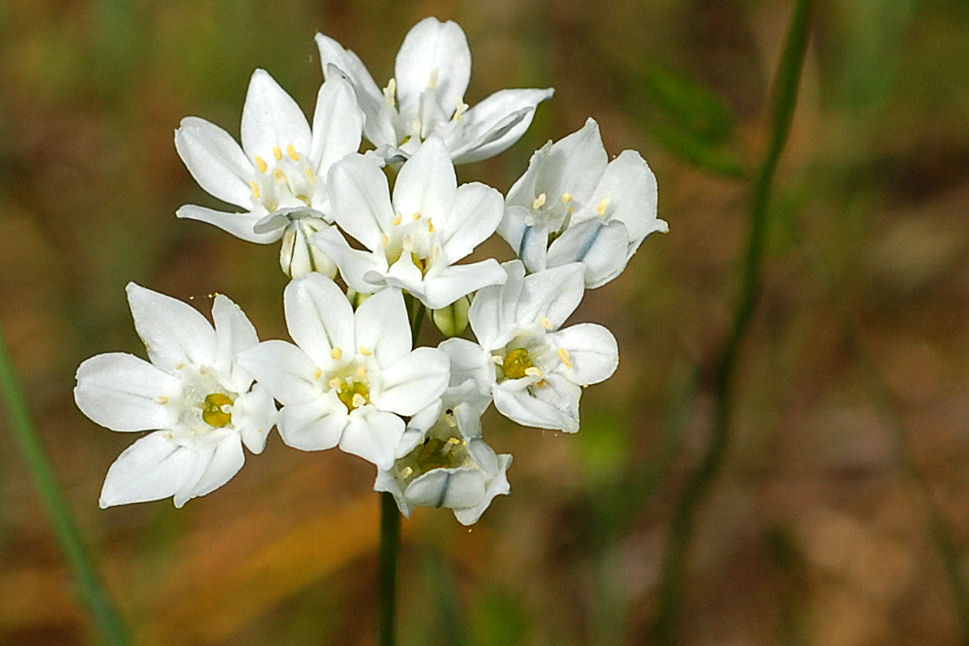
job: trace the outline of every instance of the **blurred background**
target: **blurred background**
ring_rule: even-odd
[[[485,436],[498,453],[513,453],[512,496],[497,498],[478,524],[464,529],[447,510],[420,510],[405,523],[400,588],[400,644],[826,644],[969,644],[969,427],[969,13],[963,0],[818,1],[791,134],[773,186],[760,305],[739,355],[726,450],[690,527],[681,596],[662,586],[675,518],[708,447],[715,405],[715,372],[737,300],[753,185],[770,133],[770,93],[793,3],[767,0],[665,0],[605,3],[588,0],[397,1],[4,0],[0,16],[0,320],[69,505],[138,645],[372,644],[375,633],[378,503],[371,465],[340,452],[300,453],[275,438],[226,486],[175,511],[169,500],[100,511],[96,503],[106,469],[134,437],[98,428],[73,405],[74,370],[83,359],[108,350],[141,353],[122,290],[129,280],[195,303],[208,315],[208,293],[225,292],[245,309],[264,338],[285,338],[277,247],[249,244],[202,223],[175,220],[174,211],[185,202],[217,206],[190,178],[175,152],[171,135],[183,116],[200,115],[236,135],[248,79],[255,67],[267,68],[309,113],[322,77],[312,36],[321,30],[357,52],[383,86],[405,31],[427,14],[458,21],[467,32],[474,60],[468,104],[504,87],[556,87],[523,140],[495,160],[459,168],[459,176],[507,190],[538,146],[577,130],[590,115],[599,120],[607,150],[639,149],[659,177],[660,213],[672,231],[648,238],[622,277],[588,295],[573,319],[607,324],[620,343],[621,366],[612,380],[584,391],[581,432],[575,436],[516,427],[491,411],[485,418]],[[0,436],[0,644],[98,644],[5,415]],[[508,260],[511,251],[498,240],[482,251]],[[677,616],[672,634],[655,628]]]

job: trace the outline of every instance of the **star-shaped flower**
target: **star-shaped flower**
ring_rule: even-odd
[[[147,347],[150,363],[127,353],[100,354],[83,362],[78,369],[75,399],[79,409],[95,422],[116,431],[156,430],[133,443],[110,467],[100,497],[101,507],[173,497],[176,508],[182,506],[187,500],[210,492],[226,483],[244,465],[243,443],[254,453],[261,453],[277,412],[270,393],[259,385],[236,361],[239,352],[258,343],[255,330],[242,311],[226,296],[216,295],[212,310],[215,328],[196,310],[182,302],[129,282],[127,293],[137,332]]]
[[[557,142],[549,142],[532,156],[527,171],[514,183],[507,196],[504,216],[498,232],[515,250],[530,273],[574,262],[582,262],[585,267],[585,282],[588,289],[601,286],[619,275],[644,239],[653,232],[668,232],[668,224],[657,217],[657,185],[653,173],[637,151],[626,150],[610,162],[600,136],[598,124],[590,118],[583,128]]]
[[[331,66],[337,67],[351,79],[360,105],[366,115],[364,134],[376,147],[379,154],[389,161],[399,161],[412,155],[423,141],[433,134],[440,136],[455,163],[465,163],[486,159],[502,152],[518,140],[530,125],[537,105],[552,96],[553,89],[506,89],[494,93],[470,109],[463,99],[470,79],[471,57],[466,35],[458,24],[429,17],[419,22],[408,32],[396,57],[395,74],[384,90],[380,90],[370,73],[357,55],[325,35],[317,34],[316,38],[325,74],[329,79]]]
[[[333,70],[319,91],[311,129],[298,105],[265,70],[257,70],[251,78],[242,114],[241,148],[226,131],[201,118],[187,116],[175,132],[176,148],[191,174],[203,189],[219,199],[243,208],[245,212],[224,212],[196,205],[185,205],[178,209],[177,216],[211,223],[244,240],[265,244],[284,239],[279,261],[284,271],[292,277],[316,270],[333,276],[335,269],[329,259],[309,245],[308,237],[331,223],[326,177],[330,166],[345,155],[357,151],[360,144],[363,119],[350,84],[343,75]]]
[[[312,241],[337,264],[344,279],[357,292],[370,293],[388,286],[398,287],[412,294],[431,309],[439,309],[482,287],[503,282],[506,275],[494,258],[462,266],[453,264],[471,253],[476,246],[493,234],[502,216],[503,202],[499,192],[483,184],[471,183],[458,186],[453,165],[441,140],[432,135],[401,168],[391,198],[386,176],[375,161],[365,156],[350,156],[333,166],[329,177],[333,217],[343,230],[362,244],[367,250],[352,249],[336,229],[331,228],[313,237]]]
[[[618,364],[618,350],[616,340],[608,329],[598,324],[583,323],[560,329],[565,320],[576,309],[584,293],[582,263],[573,263],[525,276],[525,269],[519,260],[503,264],[509,276],[504,285],[485,288],[478,292],[469,311],[470,324],[478,343],[456,338],[442,342],[439,347],[451,358],[451,385],[457,385],[471,379],[479,392],[492,395],[497,411],[523,425],[574,432],[579,431],[579,401],[582,387],[603,381],[613,374]]]
[[[277,422],[281,437],[291,447],[309,451],[336,447],[372,462],[380,468],[389,468],[406,446],[398,449],[406,426],[401,416],[410,416],[439,400],[449,380],[448,357],[437,349],[425,347],[412,350],[411,334],[401,291],[389,288],[365,300],[354,313],[346,296],[333,281],[316,272],[290,282],[284,293],[284,306],[288,330],[296,345],[280,340],[266,341],[242,354],[241,361],[283,405]]]

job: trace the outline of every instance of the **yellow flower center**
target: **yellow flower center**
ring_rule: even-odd
[[[232,417],[230,410],[234,402],[231,398],[222,393],[212,393],[207,395],[203,403],[202,410],[202,419],[209,425],[216,428],[221,428],[231,423]]]
[[[503,372],[508,379],[519,379],[525,377],[528,369],[533,367],[533,363],[528,351],[524,348],[516,348],[507,353],[502,362],[501,367]]]
[[[354,410],[370,402],[369,397],[369,388],[368,383],[354,379],[346,379],[340,386],[336,394],[340,400],[347,408],[349,412]]]

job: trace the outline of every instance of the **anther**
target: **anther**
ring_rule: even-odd
[[[610,202],[609,198],[605,198],[598,203],[597,207],[597,211],[600,216],[605,215],[606,210],[608,207]]]
[[[554,325],[547,317],[543,317],[539,320],[542,327],[548,330],[554,330]]]
[[[381,234],[381,244],[384,248],[388,247],[389,243],[389,237],[385,234]]]
[[[254,181],[250,181],[249,183],[255,198],[260,200],[261,195],[261,191],[259,185]]]
[[[360,354],[364,355],[365,356],[372,356],[373,352],[368,348],[364,346],[360,346],[359,350]]]
[[[294,148],[293,144],[289,144],[287,148],[287,153],[293,161],[300,161],[300,156]]]
[[[422,215],[419,211],[413,214],[413,219],[416,221],[421,219]]]
[[[159,396],[154,399],[155,402],[162,405],[165,405],[169,403],[169,398],[165,396]]]
[[[255,161],[260,172],[262,173],[266,173],[268,169],[268,165],[266,161],[260,156],[256,156]]]
[[[536,210],[542,207],[546,203],[547,197],[543,191],[533,202],[532,207],[535,211]]]
[[[321,378],[323,373],[321,369],[317,368],[314,374],[313,380],[315,381]]]
[[[316,177],[315,173],[312,168],[306,166],[305,173],[311,182],[315,182],[316,181]]]
[[[277,146],[273,147],[273,154],[276,160],[278,161],[282,160],[283,156],[283,154],[281,148]]]
[[[340,360],[343,354],[342,348],[338,346],[331,349],[331,358],[335,360]]]
[[[541,377],[542,373],[540,369],[534,366],[526,367],[523,374],[534,377]]]
[[[568,192],[564,192],[561,197],[562,202],[567,204],[573,200],[573,196],[572,194]]]
[[[401,214],[399,213],[398,213],[392,222],[393,225],[397,226],[401,224],[402,218]]]
[[[434,233],[435,232],[435,228],[434,226],[431,218],[428,218],[427,221],[428,225],[428,229],[430,233]]]
[[[340,390],[341,382],[339,378],[334,377],[329,380],[328,385],[331,390]]]
[[[285,183],[288,181],[285,174],[281,169],[278,168],[273,171],[273,176],[278,183]]]
[[[351,401],[354,408],[359,408],[367,403],[367,399],[363,395],[359,393],[355,393],[353,396]]]
[[[558,356],[568,369],[572,369],[573,365],[569,354],[565,348],[559,348],[558,352]]]

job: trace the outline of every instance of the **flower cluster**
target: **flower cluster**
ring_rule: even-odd
[[[483,183],[458,184],[454,165],[490,158],[514,144],[528,128],[538,105],[552,96],[552,89],[499,90],[472,108],[463,102],[472,63],[465,34],[456,23],[427,18],[409,30],[397,55],[394,76],[381,91],[358,56],[327,36],[316,36],[324,77],[310,123],[294,100],[263,69],[253,73],[242,112],[241,146],[222,128],[198,117],[185,118],[175,133],[175,147],[193,177],[209,194],[241,209],[226,212],[194,205],[181,206],[176,216],[207,222],[247,241],[266,244],[281,240],[280,265],[290,279],[282,298],[290,340],[261,341],[244,313],[224,295],[214,296],[211,325],[194,307],[132,283],[126,288],[136,330],[146,346],[149,362],[125,353],[102,354],[84,361],[77,371],[77,407],[95,422],[116,431],[153,431],[134,442],[109,469],[100,498],[101,507],[172,497],[177,507],[226,483],[244,465],[243,445],[258,455],[274,426],[285,445],[309,452],[339,447],[376,465],[375,490],[391,493],[405,516],[417,506],[450,507],[461,524],[475,523],[496,495],[508,493],[509,454],[497,454],[483,439],[482,416],[492,403],[500,414],[524,426],[577,432],[581,389],[609,378],[618,366],[618,344],[607,328],[593,323],[565,324],[588,290],[619,276],[645,237],[668,226],[657,217],[657,182],[642,156],[628,149],[609,162],[594,119],[576,132],[535,152],[526,171],[505,195]],[[495,232],[511,246],[515,259],[461,262]],[[413,347],[422,321],[431,320],[445,338],[437,347]]]

